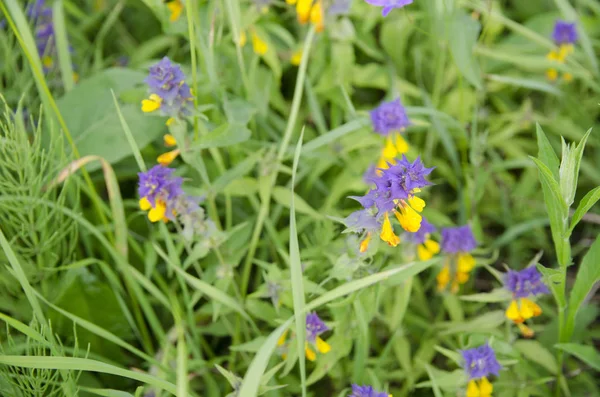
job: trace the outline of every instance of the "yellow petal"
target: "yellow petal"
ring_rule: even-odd
[[[457,280],[456,279],[452,281],[450,291],[453,295],[454,294],[458,293],[459,289],[459,284]]]
[[[173,135],[169,134],[165,134],[163,137],[163,139],[165,146],[170,147],[174,146],[177,144],[176,140]]]
[[[404,204],[400,204],[400,211],[395,211],[395,214],[403,229],[409,232],[415,232],[420,229],[422,217],[412,208],[408,205]]]
[[[286,0],[286,3],[292,5],[296,4],[296,1],[298,0]]]
[[[180,149],[176,149],[162,154],[157,158],[157,162],[162,165],[164,166],[168,166],[169,165],[178,157],[180,153]]]
[[[379,169],[387,169],[389,168],[389,164],[395,164],[395,160],[393,158],[389,158],[382,156],[381,156],[378,161],[376,168],[377,175],[381,175],[381,170]]]
[[[484,377],[480,380],[479,387],[480,397],[491,397],[491,395],[493,391],[493,387],[492,385],[486,377]]]
[[[170,11],[170,16],[169,20],[170,22],[174,22],[178,20],[183,10],[184,6],[181,0],[173,0],[168,3],[167,2],[167,6]]]
[[[171,118],[168,118],[165,124],[166,126],[170,126],[171,125],[175,122],[175,118],[173,117],[169,117]]]
[[[310,22],[314,25],[317,32],[323,32],[324,28],[323,9],[321,0],[317,0],[313,6],[310,12]]]
[[[427,246],[422,245],[418,245],[417,248],[417,254],[420,260],[423,261],[427,260],[432,258],[434,254],[425,247]]]
[[[571,73],[565,72],[562,77],[565,82],[569,82],[573,80],[573,75]]]
[[[456,280],[455,281],[460,284],[465,284],[469,279],[469,273],[463,272],[458,271],[455,276]]]
[[[468,384],[466,391],[466,397],[480,397],[479,388],[477,385],[475,380],[471,380]]]
[[[165,218],[166,208],[166,207],[165,203],[160,200],[156,202],[156,206],[151,209],[148,213],[148,217],[151,222],[156,222],[160,220]]]
[[[324,340],[317,336],[316,339],[316,348],[320,353],[324,354],[328,353],[331,349],[331,346],[326,342]]]
[[[475,260],[472,255],[471,255],[467,253],[460,253],[458,254],[457,263],[457,268],[459,272],[463,272],[467,273],[473,270],[473,269],[475,265]]]
[[[448,284],[450,280],[450,268],[448,264],[445,264],[441,271],[440,271],[436,277],[437,283],[438,285],[438,289],[441,290],[445,289]]]
[[[559,59],[559,56],[557,52],[556,51],[552,51],[547,54],[546,58],[551,61],[555,61]]]
[[[315,361],[316,359],[316,353],[312,350],[310,348],[308,344],[308,342],[306,342],[305,345],[305,352],[306,358],[310,361]]]
[[[42,57],[42,63],[45,68],[51,68],[53,65],[53,60],[49,55],[48,57],[47,55]]]
[[[401,154],[407,153],[409,149],[409,145],[400,133],[395,133],[395,145],[398,153]]]
[[[380,234],[380,238],[391,246],[394,247],[398,245],[400,241],[399,237],[394,233],[388,214],[386,212],[384,219],[381,232]]]
[[[288,331],[289,330],[285,330],[279,338],[277,342],[277,345],[280,346],[284,345],[287,337]]]
[[[301,62],[302,58],[302,50],[298,50],[294,52],[290,60],[291,64],[295,66],[299,66]]]
[[[313,0],[298,0],[296,4],[297,20],[302,24],[304,24],[308,22],[310,18],[310,14],[312,3]]]
[[[525,325],[526,324],[519,323],[517,325],[522,335],[527,338],[532,338],[535,334],[535,332],[530,328]]]
[[[569,44],[564,44],[559,47],[559,54],[558,58],[561,60],[565,60],[568,55],[572,53],[573,53],[574,50],[573,45]]]
[[[261,55],[262,55],[266,54],[268,50],[268,46],[266,42],[259,37],[256,33],[252,33],[252,40],[253,50],[256,54]]]
[[[359,251],[362,253],[364,253],[368,248],[372,235],[369,231],[366,236],[364,240],[360,243],[360,246]]]
[[[505,316],[509,319],[516,323],[522,323],[524,320],[521,316],[518,305],[516,300],[513,300],[508,307],[505,312]]]
[[[524,319],[528,319],[541,314],[542,310],[537,304],[530,300],[526,298],[521,298],[519,302],[520,306],[520,314]]]
[[[425,201],[422,199],[418,197],[413,195],[408,200],[409,205],[416,211],[418,212],[422,212],[424,207],[426,206]]]
[[[142,197],[139,201],[139,206],[141,210],[146,211],[153,207],[151,205],[151,204],[147,198],[146,197]]]
[[[546,77],[551,81],[555,81],[558,77],[558,73],[556,69],[548,69],[546,72]]]
[[[162,100],[159,96],[155,94],[151,94],[148,99],[144,99],[142,102],[142,111],[145,112],[152,112],[157,110],[160,108]]]
[[[244,47],[246,45],[247,41],[247,37],[246,33],[242,31],[239,38],[238,42],[240,47]]]
[[[381,154],[382,158],[391,159],[395,158],[398,153],[396,146],[392,140],[391,137],[387,136],[385,144]]]
[[[439,243],[431,239],[426,239],[428,240],[425,240],[424,244],[428,251],[429,251],[433,254],[436,254],[440,252],[440,247]]]

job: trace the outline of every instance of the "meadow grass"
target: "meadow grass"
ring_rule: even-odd
[[[471,397],[600,396],[597,379],[600,363],[597,290],[600,280],[600,139],[597,131],[600,118],[600,7],[594,0],[478,1],[275,0],[3,0],[0,4],[0,316],[0,396],[208,397],[229,396]]]

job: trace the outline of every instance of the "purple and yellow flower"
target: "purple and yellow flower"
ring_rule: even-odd
[[[156,222],[160,220],[167,221],[174,218],[178,201],[184,194],[182,188],[183,178],[173,176],[175,170],[161,165],[157,165],[147,171],[138,173],[139,178],[138,187],[138,193],[140,197],[139,204],[141,209],[148,212],[148,217],[151,222]]]
[[[469,274],[475,266],[475,260],[470,252],[476,248],[477,244],[469,224],[464,226],[447,228],[442,229],[441,249],[447,256],[443,268],[437,276],[438,291],[445,290],[450,283],[451,286],[450,291],[454,293],[458,292],[460,284],[466,283],[469,278]]]
[[[306,331],[305,352],[306,358],[310,361],[315,361],[317,357],[316,351],[322,354],[326,354],[331,350],[331,346],[319,336],[330,329],[320,318],[315,312],[311,312],[306,317]],[[281,350],[281,354],[284,359],[287,357],[286,341],[288,332],[287,330],[279,337],[277,344]]]
[[[361,242],[358,250],[363,254],[367,250],[373,234],[377,233],[382,228],[381,222],[377,219],[376,215],[371,212],[373,210],[363,209],[354,212],[344,219],[343,223],[345,224],[347,228],[344,232],[351,232],[361,234]]]
[[[548,60],[561,64],[565,64],[567,56],[574,52],[573,44],[577,41],[578,36],[575,23],[557,20],[553,29],[552,38],[557,48],[549,52],[547,56]],[[546,73],[548,79],[552,81],[556,81],[559,75],[557,70],[554,68],[549,68]],[[567,81],[571,81],[573,77],[570,73],[567,72],[562,75],[563,80]]]
[[[505,281],[505,288],[512,293],[513,298],[509,306],[505,312],[506,317],[517,325],[523,336],[530,337],[534,336],[534,331],[523,323],[529,319],[541,315],[543,309],[528,297],[546,294],[550,292],[548,288],[544,283],[541,275],[534,265],[519,271],[508,270]]]
[[[356,384],[352,384],[352,393],[347,397],[392,397],[391,395],[385,392],[379,392],[375,390],[372,386],[368,385],[360,386]]]
[[[397,156],[408,152],[409,146],[401,134],[410,124],[406,111],[399,98],[392,101],[384,102],[370,112],[370,116],[374,131],[379,134],[385,137],[385,143],[378,162],[377,167],[381,169],[387,168],[391,164],[395,164]]]
[[[305,24],[309,22],[314,25],[317,32],[322,32],[324,29],[324,24],[325,22],[324,17],[323,0],[286,0],[286,3],[296,6],[297,19],[300,24]]]
[[[486,377],[492,374],[498,377],[501,366],[497,361],[495,353],[493,349],[488,343],[479,347],[460,351],[464,362],[463,367],[467,375],[469,380],[466,391],[466,397],[491,397],[493,386]]]
[[[420,260],[424,261],[430,259],[440,251],[440,244],[431,238],[431,234],[435,232],[436,228],[423,217],[421,223],[419,230],[413,233],[407,233],[407,240],[416,245],[417,247],[417,255]]]
[[[382,14],[385,18],[394,8],[401,8],[405,6],[413,3],[413,0],[364,0],[369,4],[374,6],[383,7]]]
[[[169,20],[171,22],[176,22],[180,17],[184,9],[184,5],[182,1],[183,0],[169,0],[166,5],[170,13]]]

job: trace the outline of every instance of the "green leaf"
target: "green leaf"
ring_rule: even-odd
[[[479,89],[483,87],[480,70],[473,53],[473,49],[478,40],[480,29],[480,23],[472,18],[463,11],[459,11],[454,14],[450,24],[450,30],[449,34],[452,39],[448,42],[454,61],[460,72],[472,85]]]
[[[469,321],[463,322],[451,322],[446,326],[446,330],[441,333],[445,335],[460,333],[464,332],[467,333],[488,332],[493,329],[504,323],[505,321],[504,311],[500,310],[488,312]]]
[[[583,217],[594,205],[600,198],[600,185],[587,193],[581,200],[579,204],[572,217],[570,226],[569,233],[570,234]]]
[[[98,155],[113,164],[133,154],[127,138],[121,130],[122,126],[119,114],[115,111],[111,89],[118,95],[122,92],[142,83],[145,74],[140,72],[121,68],[111,68],[103,71],[96,75],[77,84],[74,89],[58,100],[57,104],[71,133],[80,155]],[[123,118],[129,126],[133,128],[133,137],[138,147],[143,148],[156,138],[162,133],[166,132],[165,118],[142,113],[138,104],[125,104],[120,107]],[[87,169],[96,169],[100,164],[90,164]]]
[[[26,356],[14,356],[6,355],[0,357],[0,364],[8,365],[25,368],[54,369],[63,370],[88,371],[114,375],[143,382],[149,385],[167,391],[176,396],[176,386],[169,382],[143,372],[126,370],[115,366],[98,361],[84,358],[62,357]]]
[[[517,340],[514,344],[515,349],[519,351],[525,358],[538,364],[547,369],[550,373],[555,374],[558,372],[558,365],[553,354],[546,349],[541,343],[535,340]]]
[[[499,302],[505,302],[511,300],[512,296],[510,292],[504,288],[497,288],[488,293],[481,293],[468,295],[464,295],[459,297],[460,299],[465,301],[482,302],[488,303]]]
[[[518,87],[523,87],[528,89],[541,91],[557,96],[561,96],[562,92],[554,85],[540,80],[534,79],[518,78],[509,76],[492,74],[487,74],[486,77],[488,80]]]
[[[544,277],[545,284],[549,287],[555,298],[559,307],[564,307],[566,304],[566,298],[564,289],[565,277],[565,273],[559,269],[547,268],[539,264],[538,263],[537,268]]]
[[[569,310],[567,320],[567,335],[570,337],[573,331],[576,316],[587,295],[589,294],[596,282],[600,281],[600,234],[596,239],[584,257],[578,271],[575,282],[571,291],[569,302]]]
[[[294,202],[296,211],[303,214],[308,215],[316,219],[322,218],[321,214],[320,214],[309,205],[305,200],[289,189],[281,186],[276,186],[273,190],[272,196],[275,201],[284,206],[291,209],[291,203]]]
[[[560,187],[563,198],[567,206],[570,207],[573,202],[576,193],[579,171],[584,148],[591,131],[590,128],[575,148],[572,144],[566,145],[563,140],[563,150],[562,159],[559,170]]]
[[[233,124],[225,123],[207,134],[201,137],[198,142],[188,148],[187,150],[192,151],[209,148],[218,147],[225,147],[237,144],[246,141],[250,138],[251,133],[245,125],[241,124]]]
[[[536,131],[538,147],[538,157],[548,168],[552,173],[555,180],[558,181],[559,177],[558,171],[559,169],[559,159],[541,127],[537,122],[536,124]]]
[[[589,345],[584,345],[573,343],[566,343],[564,344],[559,344],[555,345],[555,347],[575,356],[584,362],[597,371],[600,371],[600,354],[593,346]]]

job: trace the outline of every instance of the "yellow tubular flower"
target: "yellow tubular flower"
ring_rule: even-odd
[[[372,236],[371,232],[368,232],[365,238],[360,244],[359,251],[362,253],[366,252],[368,248]]]
[[[308,342],[305,342],[305,352],[306,358],[310,361],[315,361],[316,359],[316,353],[311,349],[310,348]]]
[[[45,68],[51,68],[53,65],[53,59],[49,56],[46,55],[42,57],[42,63]]]
[[[385,143],[384,147],[382,150],[381,157],[387,159],[392,159],[392,160],[397,156],[398,152],[397,148],[395,143],[390,136],[388,136]]]
[[[466,391],[466,397],[480,397],[479,388],[477,385],[475,380],[471,380],[468,384]]]
[[[288,331],[289,330],[285,330],[280,337],[277,342],[277,345],[280,346],[284,345],[287,337]]]
[[[556,69],[548,69],[546,72],[546,78],[547,76],[548,80],[553,81],[557,80],[558,76],[558,73]]]
[[[169,134],[165,134],[163,138],[164,144],[164,145],[168,147],[172,147],[176,145],[177,144],[176,140],[173,135]]]
[[[162,154],[157,158],[157,162],[163,166],[167,166],[173,162],[179,155],[180,153],[180,149],[176,149]]]
[[[543,312],[539,305],[529,299],[525,298],[520,298],[520,308],[522,316],[526,319],[539,316]]]
[[[427,239],[424,243],[425,246],[428,250],[434,254],[436,254],[440,252],[440,247],[439,243],[433,240],[429,239]]]
[[[455,278],[455,282],[457,282],[459,284],[465,284],[469,279],[469,273],[459,271],[459,272],[456,273]]]
[[[573,75],[571,73],[565,72],[562,77],[565,82],[569,82],[573,80]]]
[[[395,142],[396,148],[398,153],[401,154],[407,153],[409,149],[409,145],[408,144],[401,134],[401,133],[397,132],[393,133],[393,134],[395,138]]]
[[[169,22],[174,22],[178,20],[181,15],[184,8],[184,6],[181,0],[173,0],[169,2],[168,1],[167,6],[170,12]]]
[[[529,338],[533,337],[535,333],[532,329],[528,327],[524,324],[517,324],[518,327],[521,333],[524,337]]]
[[[383,241],[387,242],[389,246],[395,247],[399,244],[400,240],[398,236],[394,232],[391,223],[389,219],[388,213],[386,213],[384,219],[381,232],[380,237]]]
[[[247,41],[247,36],[245,32],[243,30],[240,34],[238,41],[240,47],[244,47],[246,45]]]
[[[268,44],[259,37],[256,33],[252,33],[252,40],[253,50],[256,54],[261,55],[263,55],[267,53],[268,49]]]
[[[165,220],[167,219],[165,215],[166,213],[166,204],[162,201],[158,200],[155,207],[151,208],[149,212],[148,213],[148,217],[151,222],[156,222],[160,220]]]
[[[472,255],[471,255],[467,253],[459,253],[457,259],[457,266],[458,272],[462,272],[467,273],[473,270],[473,269],[475,265],[475,260]]]
[[[159,109],[161,105],[162,101],[161,97],[156,94],[151,94],[148,99],[146,99],[142,100],[142,111],[145,112],[153,112]]]
[[[308,22],[310,18],[310,15],[312,3],[313,0],[298,0],[296,4],[297,20],[298,18],[299,23],[304,24]]]
[[[404,202],[401,202],[399,206],[400,211],[394,211],[395,214],[403,229],[409,232],[415,232],[419,230],[421,225],[422,217],[410,206]]]
[[[151,204],[147,198],[146,197],[142,197],[139,201],[139,206],[141,210],[146,211],[152,208]]]
[[[170,126],[171,125],[175,122],[175,118],[173,117],[169,117],[171,118],[168,118],[165,124],[166,126]]]
[[[299,66],[301,62],[302,58],[302,51],[301,49],[294,52],[290,60],[291,64],[295,66]]]
[[[408,199],[408,203],[414,210],[418,212],[422,212],[426,204],[424,200],[418,197],[413,195]]]
[[[436,277],[437,282],[438,286],[438,290],[444,290],[447,286],[450,281],[450,267],[448,263],[446,263],[442,269],[438,274]]]
[[[324,340],[317,336],[315,341],[316,347],[316,348],[320,353],[324,354],[328,353],[331,349],[331,346],[326,342]]]
[[[291,5],[295,5],[297,0],[286,0],[286,3]]]
[[[524,320],[521,315],[519,309],[518,304],[516,300],[512,300],[509,306],[506,310],[505,312],[505,316],[512,321],[518,324],[523,322]]]
[[[313,6],[310,12],[310,22],[314,25],[317,32],[321,32],[324,30],[324,26],[323,9],[321,0],[317,0]]]
[[[493,391],[493,387],[492,385],[486,377],[483,377],[480,381],[479,387],[480,397],[491,397]]]
[[[417,249],[417,253],[418,257],[421,261],[424,261],[432,258],[434,254],[430,251],[429,251],[425,245],[418,245]]]

